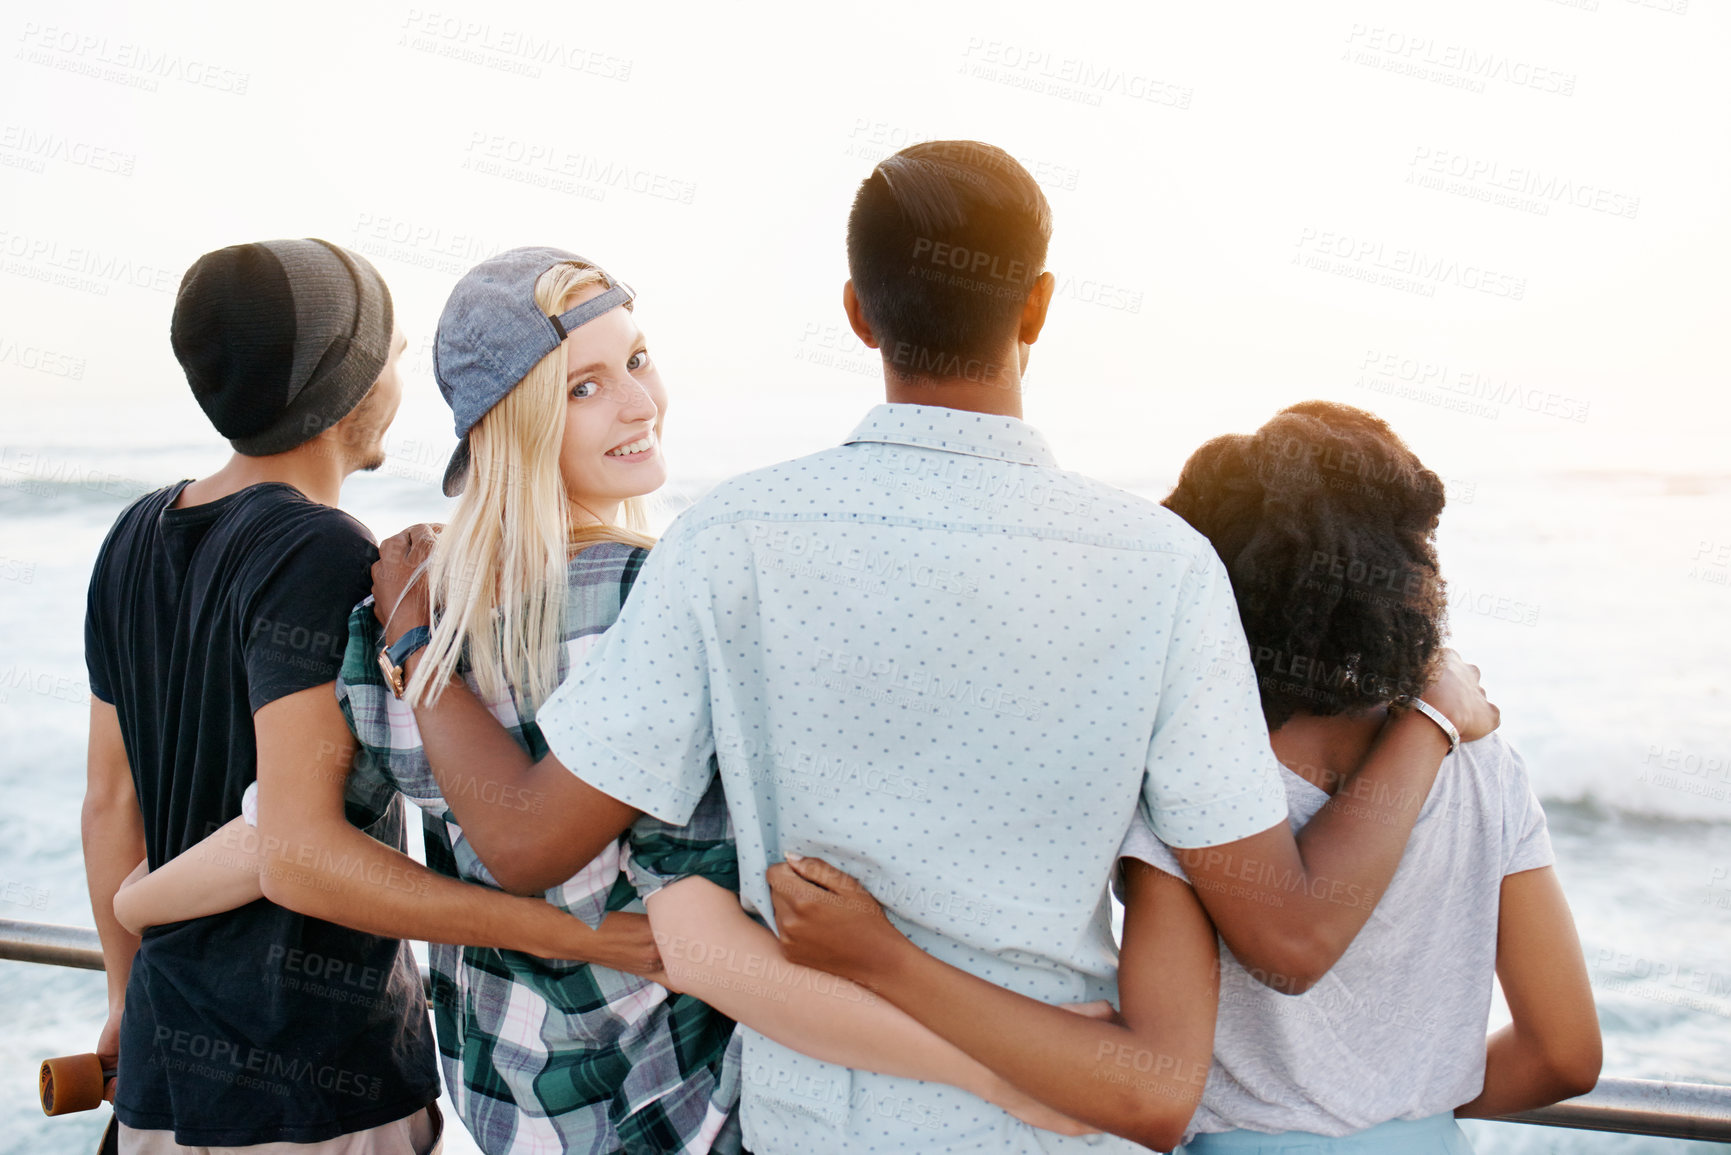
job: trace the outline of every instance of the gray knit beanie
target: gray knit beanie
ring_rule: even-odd
[[[337,423],[364,398],[387,363],[394,328],[390,292],[373,266],[358,255],[319,239],[294,239],[242,244],[205,254],[184,274],[171,321],[171,342],[195,396],[216,429],[243,455],[264,456],[291,450]]]

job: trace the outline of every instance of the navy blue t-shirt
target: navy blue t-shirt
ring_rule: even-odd
[[[258,484],[204,505],[174,509],[183,482],[143,497],[121,514],[96,559],[87,605],[86,657],[92,693],[115,706],[143,818],[149,864],[154,870],[240,814],[242,794],[257,777],[253,712],[274,700],[334,680],[341,666],[350,608],[368,594],[376,544],[361,524],[281,483]],[[434,1042],[418,972],[407,944],[306,917],[261,899],[234,911],[149,928],[132,967],[122,1025],[116,1116],[131,1128],[173,1131],[183,1145],[240,1146],[272,1142],[315,1143],[403,1118],[437,1098]],[[349,812],[349,819],[388,845],[404,848],[403,801],[396,797],[381,811]]]

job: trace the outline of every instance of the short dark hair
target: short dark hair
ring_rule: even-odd
[[[1049,203],[1031,175],[1003,149],[976,141],[931,141],[913,145],[884,159],[860,185],[848,219],[847,246],[850,277],[864,317],[876,336],[887,363],[901,377],[950,376],[947,365],[999,355],[1015,328],[1034,281],[1043,270],[1052,226]]]
[[[1254,434],[1217,437],[1193,453],[1165,504],[1209,539],[1228,570],[1250,650],[1267,724],[1274,730],[1299,711],[1324,716],[1412,698],[1426,690],[1441,655],[1447,605],[1433,540],[1445,499],[1442,483],[1381,419],[1361,409],[1313,400],[1284,409]]]

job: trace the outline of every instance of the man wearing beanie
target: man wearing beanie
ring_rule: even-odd
[[[107,971],[111,1014],[97,1051],[118,1074],[112,1090],[122,1153],[294,1144],[310,1150],[421,1155],[437,1147],[437,1072],[426,1003],[406,937],[515,949],[553,958],[584,957],[600,933],[544,903],[458,882],[427,870],[404,854],[403,803],[344,802],[354,745],[334,694],[351,608],[368,595],[376,545],[365,528],[335,507],[346,475],[384,463],[382,440],[401,398],[397,362],[404,346],[385,284],[365,259],[324,241],[305,239],[237,245],[201,256],[182,279],[170,338],[198,403],[235,452],[218,472],[145,495],[121,514],[95,560],[86,616],[86,656],[93,699],[83,832],[87,873]],[[190,849],[242,812],[242,795],[257,780],[259,882],[264,898],[219,914],[151,927],[134,939],[114,919],[113,895],[142,857],[153,870]]]

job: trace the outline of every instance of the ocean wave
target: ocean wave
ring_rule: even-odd
[[[166,482],[148,482],[117,476],[113,477],[65,479],[29,478],[0,480],[0,516],[50,518],[84,510],[110,510],[116,513],[137,498],[158,488]]]
[[[1731,813],[1721,813],[1675,804],[1643,804],[1626,800],[1610,800],[1587,790],[1564,797],[1539,794],[1540,800],[1551,823],[1571,820],[1581,824],[1615,823],[1659,834],[1669,829],[1731,826]]]

